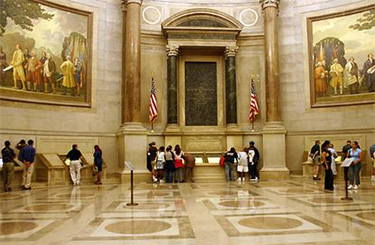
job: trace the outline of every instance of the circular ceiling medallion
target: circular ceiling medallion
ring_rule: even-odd
[[[0,235],[8,235],[25,232],[31,230],[35,229],[38,225],[36,223],[32,222],[15,221],[12,221],[8,222],[1,222],[0,225]]]
[[[299,220],[290,218],[280,217],[255,217],[251,218],[246,218],[239,221],[239,224],[246,227],[257,229],[292,229],[301,226],[303,223]]]
[[[161,20],[161,14],[160,10],[153,6],[147,6],[149,7],[145,7],[142,12],[142,16],[145,22],[152,25],[155,24],[159,23]]]
[[[257,22],[259,18],[258,13],[254,10],[250,8],[242,10],[239,16],[239,19],[242,24],[247,27],[249,27],[254,26]]]
[[[172,225],[166,222],[153,220],[128,220],[130,221],[126,221],[116,222],[108,225],[104,228],[109,232],[111,232],[119,234],[147,234],[159,232],[166,230],[172,227]]]

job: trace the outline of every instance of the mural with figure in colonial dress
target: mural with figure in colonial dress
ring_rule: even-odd
[[[0,99],[32,102],[86,107],[91,105],[91,80],[90,61],[92,13],[70,8],[41,0],[3,0],[1,10],[4,15],[0,20]]]
[[[309,49],[310,65],[310,86],[312,107],[359,104],[362,103],[375,103],[375,97],[375,5],[371,5],[367,7],[346,12],[310,18],[308,18]]]

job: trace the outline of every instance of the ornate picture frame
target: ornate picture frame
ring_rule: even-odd
[[[91,107],[92,81],[92,37],[93,13],[42,0],[14,0],[12,5],[6,2],[4,8],[8,10],[5,23],[0,23],[0,100],[56,105],[61,105],[79,107]]]
[[[353,105],[375,103],[375,48],[373,40],[375,40],[375,27],[374,23],[375,15],[375,4],[365,7],[338,13],[307,18],[308,50],[311,107],[321,107]]]

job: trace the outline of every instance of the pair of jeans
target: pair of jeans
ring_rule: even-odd
[[[258,177],[257,168],[258,162],[253,162],[255,163],[249,163],[249,167],[250,179],[256,179],[254,178]]]
[[[7,189],[11,187],[12,179],[13,181],[14,171],[14,162],[5,162],[3,165],[2,173],[3,175],[4,189]]]
[[[30,168],[26,168],[26,166],[24,166],[23,173],[23,185],[26,189],[27,188],[31,187],[31,183],[34,166],[34,163],[31,163],[29,167]]]
[[[233,181],[235,180],[234,175],[234,163],[228,162],[224,162],[225,168],[226,177],[227,181]]]
[[[165,166],[166,180],[167,183],[172,183],[173,181],[173,174],[174,166],[174,162],[172,161],[167,160]]]
[[[354,180],[355,178],[355,183],[356,185],[360,185],[360,172],[362,165],[360,161],[357,165],[351,165],[349,168],[349,181],[352,186],[354,184]]]
[[[183,168],[177,168],[175,174],[175,180],[179,182],[180,183],[182,183],[183,177]]]

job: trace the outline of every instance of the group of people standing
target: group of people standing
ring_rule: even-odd
[[[34,142],[30,139],[26,144],[26,140],[21,140],[16,147],[19,151],[18,155],[18,159],[23,163],[23,181],[22,190],[31,190],[31,184],[32,176],[34,168],[34,164],[36,152],[36,150],[33,146]],[[12,191],[11,186],[14,175],[15,161],[16,154],[14,150],[10,147],[11,145],[10,141],[5,141],[4,143],[5,147],[2,150],[3,168],[2,172],[4,185],[4,191],[8,192]]]
[[[149,148],[147,152],[147,168],[151,173],[152,182],[156,183],[157,182],[164,183],[162,182],[171,183],[181,183],[189,181],[194,182],[193,170],[195,166],[195,157],[188,153],[184,153],[179,145],[174,146],[176,147],[172,151],[172,147],[170,144],[166,149],[163,145],[157,148],[155,141],[149,144]]]
[[[22,190],[31,190],[31,184],[35,161],[36,154],[36,150],[33,145],[34,145],[34,141],[30,139],[27,143],[23,138],[16,146],[16,149],[19,150],[18,157],[15,152],[11,147],[11,143],[8,140],[4,142],[4,147],[1,151],[3,163],[2,174],[4,185],[4,191],[9,193],[12,189],[11,186],[14,175],[15,167],[16,163],[15,159],[17,156],[18,160],[23,164],[23,179]],[[81,159],[82,161],[82,154],[78,148],[78,144],[73,144],[72,148],[65,157],[70,160],[69,169],[70,174],[73,185],[80,185],[80,171],[83,165]],[[103,162],[102,155],[102,151],[98,145],[94,145],[94,172],[97,178],[94,184],[102,185],[102,166]]]
[[[237,164],[237,170],[238,176],[237,181],[245,181],[245,177],[246,173],[250,173],[250,181],[256,181],[259,179],[258,164],[260,157],[259,151],[256,149],[254,141],[249,141],[249,147],[243,148],[243,151],[237,153],[233,146],[229,151],[225,153],[223,157],[224,161],[224,165],[226,176],[226,181],[235,181],[234,172],[234,167],[235,161]]]
[[[337,175],[336,164],[335,159],[339,156],[335,150],[333,145],[329,140],[325,140],[320,148],[320,141],[316,139],[315,144],[311,149],[310,155],[313,161],[314,167],[314,171],[313,180],[320,180],[319,175],[319,167],[322,165],[325,169],[325,190],[332,191],[334,190],[334,175]],[[349,139],[346,145],[343,146],[341,160],[343,161],[347,158],[352,158],[352,162],[348,169],[349,175],[349,183],[348,190],[352,189],[357,190],[360,184],[360,172],[362,165],[363,158],[363,154],[357,141],[353,141],[353,144]]]

